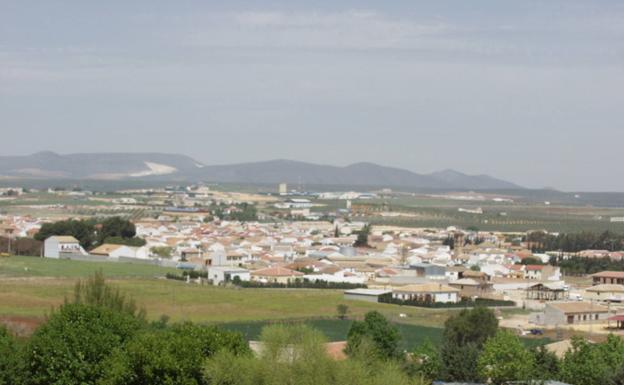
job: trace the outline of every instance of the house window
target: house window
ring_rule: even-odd
[[[599,319],[599,315],[597,314],[595,314],[595,320],[598,320]]]
[[[587,315],[583,315],[583,321],[586,321],[587,319]]]

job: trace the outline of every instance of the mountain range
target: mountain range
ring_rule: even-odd
[[[357,163],[344,167],[324,165],[288,160],[275,160],[225,165],[205,165],[185,155],[154,153],[90,153],[61,155],[53,152],[41,152],[24,156],[0,156],[0,176],[8,178],[121,180],[128,179],[153,180],[176,180],[233,183],[274,184],[283,182],[293,184],[401,187],[420,189],[453,189],[476,190],[501,189],[522,189],[518,185],[486,175],[469,175],[453,170],[447,170],[426,174],[420,174],[403,169],[383,166],[372,163]]]

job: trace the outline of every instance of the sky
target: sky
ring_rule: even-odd
[[[2,155],[24,155],[44,150],[62,153],[89,152],[163,152],[187,154],[206,164],[223,164],[284,158],[339,166],[364,161],[425,173],[450,168],[471,174],[487,174],[533,188],[550,187],[572,191],[624,191],[622,164],[624,149],[624,2],[587,0],[355,1],[236,1],[86,0],[64,1],[0,0],[0,139]]]

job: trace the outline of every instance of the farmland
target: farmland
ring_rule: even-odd
[[[375,225],[426,228],[444,228],[451,226],[466,228],[474,227],[484,231],[523,232],[534,229],[543,229],[555,232],[574,232],[585,231],[602,232],[607,230],[615,232],[624,232],[624,223],[611,222],[609,218],[624,216],[624,209],[617,207],[600,207],[555,203],[548,203],[523,200],[508,202],[495,202],[491,200],[468,200],[450,199],[439,196],[417,195],[402,195],[356,202],[358,205],[374,208],[371,213],[359,215],[353,219],[365,221]],[[320,212],[345,208],[345,201],[331,200],[318,200],[314,202],[321,205],[313,210]],[[459,208],[471,210],[482,209],[482,214],[460,212]]]
[[[256,339],[265,324],[279,322],[304,322],[322,331],[331,340],[341,340],[345,338],[352,319],[362,318],[366,312],[376,309],[397,325],[403,337],[404,348],[410,349],[427,339],[435,342],[440,340],[444,321],[459,310],[417,308],[357,301],[345,301],[341,290],[295,289],[243,289],[208,286],[163,279],[164,274],[173,270],[153,266],[123,263],[103,263],[45,259],[33,257],[12,257],[0,259],[0,321],[10,324],[20,323],[37,324],[56,307],[60,306],[66,298],[71,298],[75,282],[100,269],[111,283],[130,296],[146,311],[149,319],[155,320],[166,314],[174,322],[189,321],[219,325],[242,332],[247,339]],[[347,304],[349,308],[348,316],[350,320],[339,320],[336,316],[337,304]],[[515,314],[519,309],[502,310],[502,316]]]
[[[331,317],[336,316],[336,306],[341,303],[349,304],[350,316],[359,317],[371,310],[377,310],[394,320],[399,320],[400,313],[406,315],[400,318],[401,322],[429,326],[441,326],[448,316],[457,310],[426,309],[355,301],[345,301],[340,290],[294,289],[242,289],[207,286],[163,279],[164,274],[173,270],[151,266],[122,263],[102,263],[44,259],[32,257],[12,257],[0,259],[0,315],[42,317],[54,307],[62,304],[65,298],[71,296],[74,284],[80,278],[85,277],[100,269],[110,282],[131,296],[145,308],[150,319],[156,319],[164,314],[170,316],[173,321],[190,321],[214,323],[280,320]]]

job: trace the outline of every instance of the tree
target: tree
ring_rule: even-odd
[[[522,260],[520,263],[522,265],[542,265],[544,264],[540,258],[530,256],[523,259]]]
[[[105,240],[110,238],[131,239],[136,236],[136,227],[132,222],[117,216],[105,219],[101,222],[100,227],[97,233],[97,239],[99,244],[105,243]]]
[[[371,229],[369,224],[366,224],[357,234],[357,238],[354,244],[355,247],[370,247],[368,243],[368,238],[370,234]]]
[[[106,370],[100,385],[166,385],[170,384],[199,385],[206,384],[202,370],[205,360],[220,351],[225,350],[236,356],[241,354],[246,355],[250,354],[249,348],[240,334],[226,331],[216,328],[185,323],[168,328],[147,329],[139,333],[125,345],[115,351],[105,363]]]
[[[574,385],[599,385],[617,384],[617,381],[622,380],[615,377],[621,372],[624,367],[624,341],[619,337],[610,335],[605,343],[601,344],[593,344],[581,338],[576,337],[572,339],[572,349],[566,353],[561,366],[561,379]]]
[[[448,319],[445,323],[441,353],[443,365],[443,376],[449,381],[478,381],[480,378],[477,368],[478,357],[485,342],[496,334],[498,329],[498,322],[493,312],[485,307],[477,307],[471,310],[463,310],[457,315]]]
[[[55,235],[67,235],[72,236],[78,240],[83,248],[90,249],[97,244],[102,244],[106,242],[134,246],[143,246],[146,242],[139,238],[135,238],[136,232],[135,226],[128,220],[118,217],[105,218],[100,224],[93,220],[73,220],[73,219],[44,224],[35,236],[36,240],[43,241],[49,237]]]
[[[547,350],[543,345],[531,351],[533,355],[535,364],[534,379],[545,380],[554,380],[560,378],[560,363],[558,357],[553,353]]]
[[[0,385],[11,385],[19,383],[21,360],[19,356],[19,351],[15,340],[6,328],[0,325]]]
[[[123,293],[117,288],[113,287],[106,283],[104,276],[101,270],[94,273],[95,274],[84,281],[80,280],[75,284],[74,290],[73,303],[107,308],[116,312],[123,313],[144,320],[145,316],[144,310],[138,308],[134,300]]]
[[[150,250],[152,254],[159,256],[157,257],[166,258],[171,258],[172,254],[172,248],[170,247],[164,246],[160,247],[156,246],[157,247],[152,247]]]
[[[338,317],[342,320],[344,320],[349,310],[348,305],[344,304],[339,304],[337,305],[337,309]]]
[[[448,246],[449,246],[451,250],[453,250],[455,246],[455,240],[454,236],[450,235],[443,241],[443,245]]]
[[[509,381],[517,381],[528,380],[532,378],[534,366],[534,357],[522,344],[518,337],[506,331],[499,331],[495,336],[491,338],[485,343],[481,354],[478,361],[478,370],[482,377],[487,379],[497,385],[503,384]]]
[[[147,244],[144,239],[137,237],[129,238],[125,238],[118,236],[114,237],[109,237],[103,240],[103,243],[109,244],[124,245],[134,247],[141,247]]]
[[[426,340],[415,349],[413,353],[413,358],[415,362],[413,366],[413,371],[426,379],[432,381],[440,378],[442,371],[442,366],[443,364],[441,359],[439,350],[428,340]]]
[[[418,377],[411,377],[403,371],[399,363],[392,361],[376,359],[362,359],[360,355],[350,356],[347,360],[337,361],[331,360],[327,354],[324,345],[326,341],[322,333],[303,325],[275,325],[264,328],[260,339],[262,348],[258,357],[235,355],[226,351],[218,353],[208,360],[204,371],[206,382],[212,385],[315,385],[319,384],[330,385],[422,385],[426,384]]]
[[[397,328],[393,325],[380,313],[376,311],[370,311],[365,316],[364,321],[355,321],[348,332],[346,352],[353,353],[364,340],[369,340],[372,344],[376,356],[382,359],[392,359],[400,357],[401,353],[399,349],[400,334]]]
[[[35,240],[44,241],[51,236],[61,236],[63,235],[72,236],[77,239],[83,248],[88,249],[92,246],[95,240],[95,227],[93,221],[77,220],[70,219],[70,220],[61,221],[53,223],[49,223],[43,224],[40,230],[35,236]]]
[[[91,306],[82,304],[66,304],[52,314],[47,323],[40,327],[32,336],[27,346],[25,357],[27,368],[28,383],[34,385],[54,385],[93,384],[102,378],[104,372],[107,367],[104,361],[114,350],[119,348],[140,329],[142,322],[129,314],[120,313],[104,307]]]

